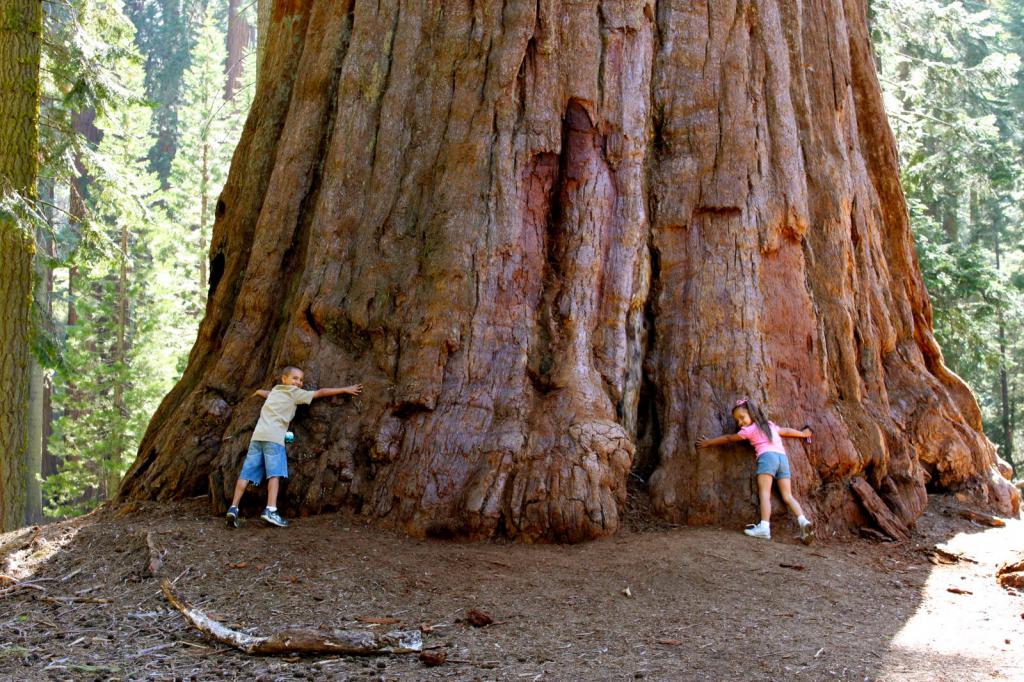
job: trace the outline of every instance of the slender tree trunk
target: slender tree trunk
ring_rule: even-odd
[[[267,37],[270,26],[270,20],[273,0],[256,0],[257,16],[256,38],[257,46],[257,75],[261,71],[267,43]]]
[[[240,82],[243,72],[243,61],[250,44],[251,28],[240,10],[243,5],[242,0],[228,0],[228,26],[226,39],[227,57],[225,68],[226,72],[225,93],[225,99],[230,100],[241,86]]]
[[[28,445],[28,409],[31,371],[30,342],[34,242],[31,229],[6,217],[0,217],[0,369],[0,532],[20,527],[24,520],[26,507],[25,464]],[[4,0],[0,13],[0,195],[15,192],[29,199],[34,198],[37,172],[40,43],[42,28],[42,4],[37,0]]]
[[[56,258],[56,241],[44,229],[37,232],[37,243],[41,250],[50,259],[37,259],[37,266],[40,278],[38,298],[43,317],[42,323],[45,333],[54,339],[57,333],[57,325],[53,315],[54,285],[54,272],[50,265]],[[41,460],[38,472],[43,480],[56,472],[56,461],[49,448],[49,439],[52,433],[53,417],[52,392],[52,382],[49,377],[44,376],[42,384],[42,395],[41,418],[42,425],[41,442]],[[39,183],[40,193],[48,203],[54,204],[56,200],[54,189],[55,184],[53,179],[45,179]],[[52,225],[54,221],[54,209],[48,209],[47,214]],[[44,502],[40,495],[40,506]]]
[[[53,383],[51,379],[47,379],[44,383],[43,390],[43,419],[41,475],[44,481],[48,476],[55,474],[57,470],[57,461],[49,446],[50,441],[53,431],[54,413],[53,406]],[[56,335],[57,327],[54,315],[53,303],[54,299],[54,273],[52,267],[47,267],[44,288],[45,306],[44,311],[48,327],[47,332],[52,335]],[[51,260],[57,257],[55,240],[51,238],[46,238],[45,243]]]
[[[37,359],[33,358],[31,363],[29,401],[28,432],[28,445],[25,464],[26,484],[26,507],[25,524],[38,524],[42,519],[42,496],[40,478],[42,472],[44,421],[43,414],[45,406],[44,393],[45,378],[43,370]]]
[[[201,207],[199,227],[199,299],[196,303],[197,310],[202,311],[206,300],[208,279],[208,249],[207,240],[209,204],[209,144],[205,139],[202,144],[200,190],[201,196]]]
[[[75,284],[78,277],[78,271],[76,266],[72,265],[69,269],[66,294],[67,298],[67,314],[66,325],[70,327],[78,324],[78,317],[76,301],[76,295]]]
[[[1000,400],[1000,419],[1003,438],[1003,449],[1000,454],[1011,466],[1014,460],[1013,443],[1013,431],[1011,421],[1011,408],[1007,364],[1007,349],[1004,311],[1002,305],[997,306],[999,357],[998,388]],[[997,272],[1001,272],[1002,258],[1001,248],[1002,234],[1002,216],[997,216],[994,232],[994,244],[995,264]]]
[[[113,387],[113,402],[118,421],[113,440],[110,465],[107,470],[104,485],[104,499],[110,499],[115,495],[121,478],[118,472],[126,456],[125,445],[127,438],[125,431],[128,412],[125,401],[125,392],[128,343],[127,334],[129,322],[128,280],[129,274],[129,228],[126,222],[121,225],[120,246],[120,261],[117,285],[117,304],[114,322],[116,336],[114,362],[119,369],[119,376]]]
[[[666,518],[695,523],[742,522],[755,514],[749,450],[694,451],[696,437],[730,428],[729,407],[742,394],[767,404],[778,423],[816,426],[815,445],[791,444],[795,489],[806,508],[826,527],[848,530],[866,522],[848,482],[863,475],[905,523],[926,506],[925,484],[964,491],[1007,513],[1020,503],[1015,489],[990,475],[996,455],[981,431],[980,411],[970,390],[946,368],[932,334],[931,311],[913,249],[893,140],[883,112],[862,0],[815,4],[789,0],[522,2],[304,0],[274,3],[254,105],[218,205],[211,244],[210,296],[187,371],[154,416],[120,494],[125,498],[173,498],[209,490],[218,509],[233,486],[260,403],[247,397],[285,364],[302,366],[309,384],[327,387],[361,380],[367,388],[359,400],[329,399],[300,410],[286,507],[304,514],[347,506],[418,535],[577,541],[613,533],[621,523],[628,474],[635,465],[649,471],[653,507]]]
[[[46,385],[44,369],[35,356],[31,357],[28,426],[28,445],[26,455],[26,524],[36,524],[42,521],[42,500],[41,479],[45,446],[45,433]],[[46,311],[46,283],[51,274],[43,258],[36,258],[35,275],[36,280],[35,299],[41,309]],[[36,239],[37,248],[42,252],[48,251],[46,237],[42,230],[37,230]],[[39,322],[44,328],[49,322],[42,318]]]

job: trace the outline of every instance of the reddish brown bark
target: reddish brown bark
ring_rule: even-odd
[[[862,1],[809,5],[788,0],[694,2],[438,2],[277,0],[254,105],[216,212],[207,310],[186,374],[158,410],[120,493],[125,498],[174,498],[211,488],[218,508],[234,482],[259,406],[250,391],[270,385],[275,367],[295,363],[316,386],[364,382],[362,398],[321,400],[297,416],[287,503],[304,513],[350,506],[416,534],[578,541],[617,529],[630,470],[649,473],[653,507],[668,519],[693,523],[742,522],[755,512],[750,453],[742,449],[694,452],[695,437],[728,428],[728,405],[741,393],[766,403],[779,423],[815,425],[815,444],[791,447],[796,489],[821,525],[840,529],[868,522],[848,482],[862,475],[902,524],[912,523],[925,505],[925,485],[966,491],[1004,513],[1016,512],[1019,496],[998,476],[973,395],[944,365],[932,335],[930,308],[916,262],[890,134],[875,77]]]

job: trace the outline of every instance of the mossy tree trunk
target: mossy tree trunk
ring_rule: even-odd
[[[28,448],[30,375],[31,355],[30,351],[34,240],[32,228],[13,217],[19,212],[0,212],[0,532],[19,527],[24,524],[26,507],[26,457]],[[14,193],[27,200],[34,198],[37,173],[40,44],[42,25],[42,5],[40,0],[1,0],[0,5],[0,195],[9,200]]]
[[[630,472],[647,479],[655,509],[669,519],[693,523],[744,522],[755,513],[750,454],[741,448],[695,453],[695,437],[728,428],[728,406],[741,394],[768,403],[777,422],[816,425],[816,443],[792,446],[797,491],[820,521],[839,530],[866,522],[847,482],[864,475],[898,515],[911,522],[923,509],[926,487],[967,490],[1008,513],[1020,498],[994,471],[995,456],[971,392],[943,364],[909,230],[892,141],[874,72],[863,0],[810,4],[790,0],[442,2],[279,0],[273,4],[255,102],[216,211],[207,310],[185,375],[155,415],[121,491],[123,498],[174,498],[209,490],[219,509],[234,482],[261,401],[248,397],[284,364],[302,366],[311,385],[366,384],[362,398],[321,400],[298,414],[286,506],[306,514],[348,505],[414,534],[575,541],[607,535],[620,526]]]

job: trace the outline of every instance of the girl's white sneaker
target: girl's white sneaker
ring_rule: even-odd
[[[749,526],[744,529],[744,533],[749,536],[758,538],[769,539],[771,538],[770,528],[763,526],[759,524]]]

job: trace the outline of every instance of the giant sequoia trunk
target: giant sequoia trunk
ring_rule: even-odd
[[[304,513],[350,506],[416,534],[574,541],[610,534],[619,526],[631,471],[647,479],[655,510],[671,520],[694,523],[741,522],[754,517],[751,453],[742,448],[694,452],[695,437],[728,429],[730,402],[743,393],[768,404],[779,423],[816,425],[815,443],[791,447],[797,491],[821,522],[839,529],[865,521],[847,483],[863,476],[906,523],[923,510],[926,486],[968,491],[1003,512],[1017,511],[1018,496],[994,471],[995,456],[971,392],[943,365],[910,235],[892,141],[875,76],[863,0],[565,1],[276,0],[256,99],[216,212],[207,310],[185,375],[157,412],[120,494],[125,498],[172,498],[210,490],[221,508],[234,481],[261,402],[249,395],[285,363],[302,366],[309,385],[330,386],[361,380],[367,388],[359,400],[325,399],[298,414],[286,506]]]

